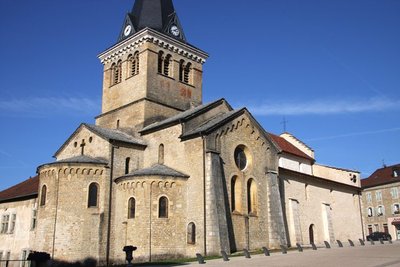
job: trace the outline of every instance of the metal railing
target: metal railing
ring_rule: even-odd
[[[34,265],[31,265],[31,261],[25,260],[0,260],[0,267],[30,267]]]

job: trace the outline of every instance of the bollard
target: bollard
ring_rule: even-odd
[[[341,241],[340,240],[336,240],[338,244],[339,247],[343,247],[343,245]]]
[[[132,263],[133,257],[133,251],[137,250],[137,247],[131,246],[125,246],[123,249],[123,250],[126,254],[126,261],[128,262],[127,266],[130,267],[134,266],[133,265]]]
[[[245,258],[246,258],[250,259],[251,257],[249,251],[246,249],[242,250],[244,251]]]
[[[266,256],[270,256],[270,253],[267,247],[262,247],[264,255]]]
[[[361,239],[359,239],[360,244],[361,246],[365,246],[365,242]]]
[[[370,241],[371,245],[375,245],[374,241],[371,239]]]
[[[229,261],[229,259],[227,253],[225,251],[221,251],[221,255],[222,255],[224,261]]]
[[[315,244],[316,243],[311,242],[311,245],[313,250],[317,250],[317,248]]]
[[[379,239],[379,240],[381,244],[384,244],[384,242],[382,238]]]
[[[282,253],[283,254],[287,254],[287,247],[283,245],[280,245]]]
[[[207,262],[205,262],[203,257],[200,253],[196,253],[196,257],[199,264],[204,264]]]
[[[351,247],[354,247],[354,242],[352,240],[348,239],[349,243]]]
[[[327,249],[330,249],[331,248],[330,244],[326,241],[324,241],[324,243]]]
[[[297,248],[299,252],[303,252],[303,249],[299,243],[296,243]]]

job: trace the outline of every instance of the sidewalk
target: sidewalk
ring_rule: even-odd
[[[225,267],[240,267],[244,266],[259,267],[274,266],[281,267],[308,267],[313,266],[334,267],[338,266],[365,267],[381,267],[400,266],[400,242],[393,242],[393,244],[378,244],[374,245],[366,244],[366,246],[346,247],[342,248],[334,247],[330,249],[320,248],[316,251],[306,249],[304,252],[290,251],[286,255],[279,253],[272,253],[269,257],[262,255],[253,255],[250,260],[243,257],[231,257],[229,262],[225,262],[221,259],[206,261],[206,264],[190,263],[184,266]]]

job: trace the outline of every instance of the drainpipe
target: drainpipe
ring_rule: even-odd
[[[109,207],[108,214],[108,224],[107,233],[106,252],[106,266],[110,266],[110,244],[111,226],[111,217],[112,211],[111,213],[112,207],[111,209],[112,201],[112,192],[113,178],[114,162],[114,158],[115,148],[118,148],[111,143],[111,159],[110,168],[109,187],[109,198],[108,209]]]
[[[58,211],[59,199],[59,172],[57,172],[57,184],[56,199],[55,216],[54,223],[54,227],[52,245],[52,250],[51,259],[54,259],[55,245],[56,232],[57,222]],[[47,191],[46,194],[47,196]]]
[[[205,163],[206,159],[206,147],[205,138],[206,137],[202,136],[203,144],[203,207],[204,225],[204,231],[203,236],[204,234],[204,254],[206,257],[207,253],[207,246],[206,241],[207,243],[206,237],[207,239],[206,222],[206,167]]]
[[[150,184],[150,188],[149,195],[150,195],[149,202],[150,200],[149,206],[150,204],[149,211],[149,231],[150,229],[149,236],[149,262],[153,261],[152,260],[152,186],[153,182],[151,183]]]
[[[362,230],[362,234],[363,236],[362,238],[365,242],[365,239],[364,224],[362,215],[361,200],[361,193],[359,190],[358,195],[359,205],[360,217]]]

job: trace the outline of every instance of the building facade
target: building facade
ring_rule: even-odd
[[[382,232],[389,233],[393,240],[400,240],[400,198],[399,194],[400,186],[400,164],[395,164],[397,165],[388,166],[378,169],[369,177],[361,181],[363,191],[362,198],[363,210],[362,208],[365,227],[367,234],[371,234],[373,232]]]
[[[360,178],[358,172],[315,164],[314,151],[292,135],[286,133],[279,136],[266,132],[246,108],[233,109],[224,98],[206,104],[202,103],[202,67],[209,55],[188,43],[171,0],[136,0],[132,12],[127,14],[117,43],[98,56],[104,66],[102,110],[94,125],[82,123],[55,153],[56,161],[38,166],[37,209],[37,224],[26,244],[32,244],[32,250],[49,252],[54,259],[74,261],[92,257],[104,264],[123,262],[124,256],[122,249],[126,244],[138,246],[135,256],[144,261],[152,261],[161,258],[192,257],[197,253],[209,255],[219,254],[221,250],[232,252],[244,249],[257,249],[263,246],[278,248],[281,244],[286,245],[332,242],[336,240],[358,239],[363,236],[360,209]]]

